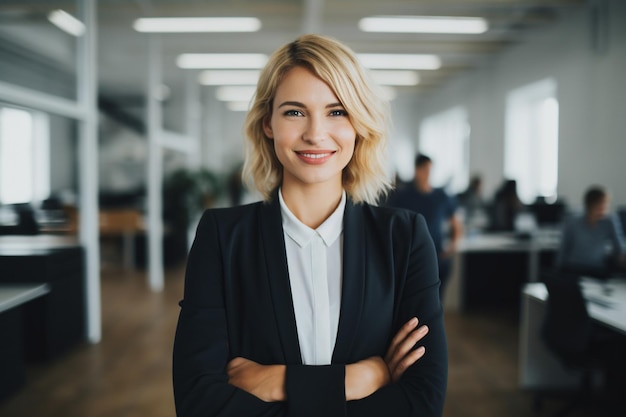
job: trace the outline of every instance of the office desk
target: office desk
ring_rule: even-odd
[[[510,309],[517,313],[519,308],[520,291],[524,283],[534,281],[539,275],[540,268],[544,266],[552,266],[559,244],[559,232],[552,230],[540,230],[531,236],[521,237],[511,233],[488,233],[465,237],[460,241],[455,259],[455,266],[448,289],[446,291],[446,304],[447,308],[465,311],[488,308]]]
[[[0,401],[18,388],[24,383],[25,377],[23,335],[23,321],[22,306],[37,298],[42,297],[50,291],[47,284],[33,284],[31,285],[0,285],[0,392]]]
[[[28,359],[34,361],[48,361],[60,355],[84,339],[85,331],[84,255],[82,247],[78,245],[74,238],[44,235],[34,236],[0,236],[0,285],[28,285],[46,283],[49,287],[49,294],[45,297],[29,303],[24,310],[25,332],[25,354]]]
[[[559,361],[544,345],[540,333],[545,311],[545,302],[548,296],[547,289],[543,283],[530,283],[523,286],[522,319],[520,328],[519,351],[519,383],[524,388],[571,388],[577,385],[580,373],[569,370],[563,367]],[[581,283],[584,297],[588,301],[587,306],[589,316],[599,324],[626,336],[626,278],[614,279],[602,284],[595,280],[582,278]],[[610,295],[604,292],[605,288],[610,288]]]

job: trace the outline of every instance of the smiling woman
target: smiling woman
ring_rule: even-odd
[[[384,105],[352,52],[338,41],[315,35],[305,35],[275,52],[262,72],[246,125],[249,143],[245,168],[266,201],[233,208],[207,210],[201,219],[189,257],[174,350],[173,379],[178,416],[393,416],[441,416],[447,383],[447,352],[434,247],[423,218],[414,212],[374,206],[376,199],[390,188],[385,169],[386,123]]]

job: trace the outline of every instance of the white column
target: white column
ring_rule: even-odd
[[[206,134],[204,139],[205,159],[205,165],[212,170],[221,171],[223,165],[224,143],[222,128],[222,104],[214,97],[215,89],[211,87],[206,88],[205,107],[205,129]]]
[[[189,167],[193,169],[198,168],[201,163],[200,145],[201,131],[201,110],[200,95],[201,87],[197,80],[197,71],[189,71],[186,78],[185,111],[185,133],[195,143],[195,151],[188,153],[188,159]]]
[[[84,112],[84,116],[79,122],[79,173],[80,214],[79,235],[80,241],[85,251],[86,260],[85,277],[86,301],[87,310],[86,331],[88,340],[92,343],[98,343],[101,339],[101,310],[98,213],[98,167],[97,122],[96,32],[97,26],[95,0],[82,0],[79,4],[79,17],[84,22],[86,30],[83,36],[78,39],[78,66],[77,70],[78,103]]]
[[[156,291],[161,291],[164,285],[163,270],[163,232],[162,209],[162,149],[160,143],[160,138],[162,130],[162,110],[161,103],[156,99],[155,94],[162,82],[162,69],[160,40],[157,35],[149,34],[148,39],[148,78],[146,95],[147,105],[147,130],[148,150],[147,173],[147,233],[148,243],[147,247],[148,269],[148,279],[151,290]]]

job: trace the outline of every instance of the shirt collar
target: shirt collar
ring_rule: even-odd
[[[308,245],[313,237],[317,234],[321,237],[327,247],[331,246],[340,235],[343,228],[343,220],[346,202],[346,194],[343,190],[341,199],[337,207],[329,217],[315,230],[302,223],[289,209],[285,203],[282,195],[282,191],[280,188],[278,194],[282,217],[283,227],[285,232],[298,246],[303,247]]]

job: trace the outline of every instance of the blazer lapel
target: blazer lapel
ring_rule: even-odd
[[[287,364],[302,364],[302,359],[298,339],[291,289],[289,278],[280,205],[276,193],[270,202],[262,205],[260,219],[262,234],[262,247],[265,253],[267,274],[277,326],[280,335],[283,354]]]
[[[338,332],[335,347],[333,353],[333,363],[347,363],[359,324],[362,312],[365,284],[366,243],[365,239],[363,213],[361,208],[353,203],[348,199],[344,215],[343,236],[343,276],[340,315],[338,326]]]

